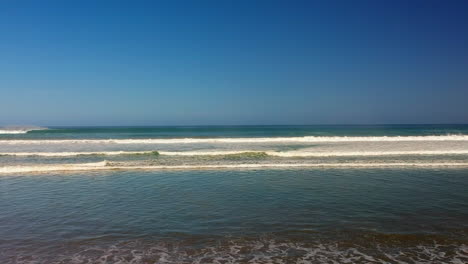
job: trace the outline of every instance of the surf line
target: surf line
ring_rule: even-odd
[[[422,167],[426,168],[437,167],[468,167],[468,163],[381,163],[290,163],[292,164],[286,163],[281,164],[276,163],[254,164],[228,164],[202,165],[174,165],[134,166],[114,164],[112,162],[102,161],[103,162],[75,164],[56,164],[25,166],[6,166],[0,167],[0,173],[4,174],[15,173],[38,172],[69,171],[93,171],[116,170],[196,170],[225,169],[276,169],[282,168],[286,169],[291,168],[375,168],[398,167]]]

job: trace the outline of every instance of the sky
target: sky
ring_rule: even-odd
[[[85,1],[8,1],[0,1],[0,125],[78,126],[83,125],[230,125],[305,124],[389,124],[468,123],[468,1],[389,1],[379,0],[359,1],[252,1],[235,0],[211,1]]]

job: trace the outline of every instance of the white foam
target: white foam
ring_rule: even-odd
[[[342,152],[338,151],[334,152],[309,152],[301,151],[279,152],[266,152],[267,154],[272,156],[287,157],[334,157],[357,156],[393,156],[416,155],[464,155],[468,154],[468,150],[444,150],[440,151],[424,150],[419,151],[366,151],[346,152]]]
[[[0,140],[0,144],[78,144],[82,143],[89,144],[183,144],[206,143],[283,143],[294,142],[303,143],[326,142],[375,142],[424,141],[468,141],[468,135],[440,135],[438,136],[382,136],[378,137],[370,136],[336,136],[328,137],[316,136],[294,137],[275,137],[253,138],[181,138],[159,139],[71,139],[49,140]]]
[[[356,163],[278,163],[248,164],[215,164],[211,165],[207,164],[193,165],[164,165],[144,166],[114,165],[105,161],[101,161],[103,162],[75,164],[58,164],[13,166],[6,166],[0,167],[0,173],[6,174],[11,173],[41,172],[62,171],[76,171],[129,170],[198,170],[221,169],[254,169],[309,168],[374,168],[397,167],[468,167],[468,163],[445,163],[441,162],[425,163],[362,163],[364,162]]]
[[[28,132],[29,131],[21,130],[0,130],[0,134],[24,134]]]
[[[53,157],[70,157],[84,155],[103,155],[110,156],[123,155],[146,154],[150,154],[154,152],[152,151],[104,151],[100,152],[99,151],[95,152],[0,152],[0,156],[20,156],[25,157],[30,156]]]
[[[27,130],[8,130],[2,129],[4,130],[0,130],[0,134],[25,134],[29,132],[30,131],[35,130],[37,129]]]
[[[288,151],[284,152],[272,151],[246,150],[242,151],[192,151],[176,152],[162,151],[158,153],[162,155],[175,156],[207,156],[230,155],[237,154],[260,153],[264,153],[270,156],[285,157],[329,157],[352,156],[384,156],[407,155],[463,155],[468,154],[468,150],[457,150],[435,151],[371,151],[349,152],[342,152],[338,151],[334,152],[317,152],[295,151]]]
[[[60,164],[38,165],[28,166],[30,165],[22,166],[6,166],[0,167],[0,173],[6,173],[29,172],[36,172],[59,171],[67,171],[92,170],[96,170],[100,168],[106,168],[107,161],[102,161],[100,162],[91,163],[71,164]]]
[[[33,255],[22,250],[16,250],[9,254],[9,250],[5,255],[17,261],[13,263],[104,263],[134,264],[143,263],[166,263],[170,264],[191,263],[244,263],[267,264],[275,263],[279,264],[292,263],[306,264],[311,263],[398,263],[402,264],[413,263],[451,263],[458,264],[467,263],[468,259],[466,245],[460,245],[456,244],[403,246],[397,248],[383,244],[376,244],[370,247],[358,244],[353,246],[348,242],[344,245],[340,243],[318,242],[308,243],[288,241],[276,241],[272,239],[241,240],[235,239],[226,242],[220,241],[206,245],[202,243],[193,246],[193,241],[190,241],[189,246],[182,243],[158,242],[142,242],[138,241],[122,242],[112,245],[83,245],[77,250],[73,249],[69,251],[57,254]]]
[[[345,152],[340,151],[330,152],[291,151],[281,152],[276,151],[243,150],[239,151],[162,151],[157,152],[161,155],[170,156],[217,156],[243,154],[256,153],[264,153],[270,156],[285,157],[324,157],[369,156],[393,156],[416,155],[468,155],[468,150],[448,150],[434,151],[430,150],[412,151],[367,151]],[[82,155],[104,155],[109,156],[143,154],[151,154],[156,151],[98,151],[96,152],[0,152],[0,156],[25,156],[60,157],[70,157]]]
[[[0,128],[0,134],[25,134],[29,132],[29,131],[40,130],[45,130],[48,128],[40,127],[2,127],[4,128]]]

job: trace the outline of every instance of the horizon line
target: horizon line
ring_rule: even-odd
[[[144,125],[124,125],[126,124],[118,125],[0,125],[0,128],[19,127],[34,127],[34,126],[47,128],[76,127],[143,127],[207,127],[256,127],[279,126],[401,126],[405,125],[410,126],[415,126],[448,125],[468,125],[468,123],[354,123],[356,124],[348,123],[344,123],[322,124],[319,123],[315,124],[196,124],[162,125],[154,125],[150,124]]]

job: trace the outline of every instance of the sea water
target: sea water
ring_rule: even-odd
[[[464,263],[468,262],[468,125],[415,125],[411,126],[259,126],[237,127],[106,127],[30,129],[0,134],[0,263]]]

